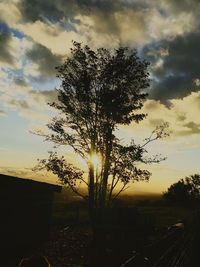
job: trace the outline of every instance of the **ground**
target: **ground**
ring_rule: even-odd
[[[49,260],[52,267],[82,267],[88,255],[88,247],[91,247],[92,241],[92,234],[87,211],[87,205],[79,200],[68,199],[65,194],[55,199],[52,214],[51,230],[48,239],[36,249],[29,252],[29,256],[34,255],[45,255]],[[172,205],[168,203],[164,202],[160,199],[137,199],[137,201],[131,198],[126,198],[119,200],[116,205],[124,207],[134,207],[136,206],[140,213],[152,214],[156,217],[155,226],[157,230],[155,233],[146,235],[139,239],[142,239],[141,245],[155,242],[162,238],[163,233],[167,231],[168,227],[180,221],[189,221],[194,212],[194,208],[177,205]],[[135,247],[126,252],[128,256],[134,251]]]
[[[85,258],[86,252],[87,247],[90,241],[91,236],[89,232],[83,231],[67,226],[61,228],[57,227],[52,228],[50,235],[47,241],[40,247],[33,252],[34,255],[45,255],[48,259],[51,265],[55,267],[81,267],[84,262]]]

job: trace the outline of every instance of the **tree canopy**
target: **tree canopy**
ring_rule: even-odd
[[[126,189],[130,181],[148,180],[151,174],[149,171],[140,169],[136,163],[147,163],[158,162],[164,159],[156,155],[151,158],[146,157],[147,152],[145,146],[150,142],[164,137],[168,134],[165,132],[166,124],[156,128],[148,138],[144,140],[144,144],[140,145],[136,145],[133,139],[130,145],[123,145],[117,137],[115,131],[119,125],[128,125],[132,122],[138,123],[147,116],[140,111],[146,99],[147,95],[146,91],[150,84],[148,68],[149,63],[139,58],[136,51],[125,47],[121,47],[112,51],[104,48],[93,50],[89,47],[73,41],[71,53],[62,65],[57,67],[57,77],[61,80],[62,84],[58,90],[58,101],[49,104],[56,109],[60,115],[52,119],[48,126],[52,133],[44,135],[46,140],[58,145],[70,146],[80,156],[87,162],[88,168],[88,180],[84,179],[84,172],[68,163],[64,156],[60,157],[55,153],[51,152],[49,159],[40,160],[38,168],[45,168],[58,176],[60,180],[78,194],[81,195],[76,186],[77,181],[80,181],[86,185],[88,189],[88,195],[82,195],[82,197],[89,200],[89,206],[91,211],[96,207],[104,207],[106,203],[115,199],[120,193]],[[121,189],[116,190],[118,185],[121,185]]]
[[[199,174],[195,174],[190,176],[189,176],[179,180],[179,181],[171,185],[165,193],[164,191],[163,197],[168,200],[175,202],[180,202],[180,203],[184,202],[188,202],[200,200],[200,176]]]

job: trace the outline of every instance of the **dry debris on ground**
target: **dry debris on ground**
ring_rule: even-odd
[[[48,240],[39,248],[33,253],[36,254],[45,255],[49,260],[51,266],[58,267],[81,267],[84,261],[86,253],[87,248],[90,241],[91,236],[90,236],[89,232],[77,230],[67,226],[62,229],[52,229]]]

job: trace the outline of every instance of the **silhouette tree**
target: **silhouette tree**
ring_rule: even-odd
[[[148,62],[139,60],[136,50],[130,50],[129,48],[121,47],[112,51],[102,48],[98,49],[94,51],[86,45],[84,46],[74,41],[71,50],[71,55],[65,61],[63,65],[57,67],[58,75],[62,82],[61,88],[57,89],[58,93],[58,101],[50,104],[50,106],[55,108],[60,113],[60,117],[54,117],[47,127],[54,133],[50,134],[39,134],[45,136],[46,141],[51,141],[57,145],[69,146],[88,163],[88,182],[84,177],[84,172],[68,163],[64,156],[60,157],[55,153],[51,152],[48,159],[40,160],[37,169],[45,168],[58,176],[61,181],[89,202],[90,215],[92,215],[94,208],[103,207],[109,202],[113,201],[120,193],[126,189],[129,182],[133,181],[148,180],[151,174],[146,170],[142,170],[135,165],[139,162],[146,163],[158,162],[164,159],[157,155],[151,158],[145,158],[147,152],[145,146],[149,143],[167,135],[165,131],[166,124],[156,128],[148,138],[144,140],[144,144],[136,145],[133,140],[130,145],[125,146],[121,144],[119,139],[116,138],[115,131],[120,124],[127,125],[133,122],[138,123],[146,117],[146,114],[138,112],[142,108],[147,95],[145,92],[149,85]],[[78,181],[84,183],[88,189],[88,195],[83,195],[76,187]],[[121,186],[118,192],[115,190]]]
[[[195,201],[200,199],[200,176],[199,174],[195,174],[190,176],[189,176],[179,180],[179,181],[171,185],[166,192],[163,193],[163,197],[168,200],[178,202],[188,202]]]

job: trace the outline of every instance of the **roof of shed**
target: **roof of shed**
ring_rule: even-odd
[[[62,190],[62,186],[51,184],[43,182],[36,181],[34,180],[21,178],[7,175],[1,174],[0,175],[0,186],[8,186],[11,188],[15,188],[19,186],[21,187],[32,188],[38,189],[38,188],[46,190],[50,190],[55,192],[59,192]]]

